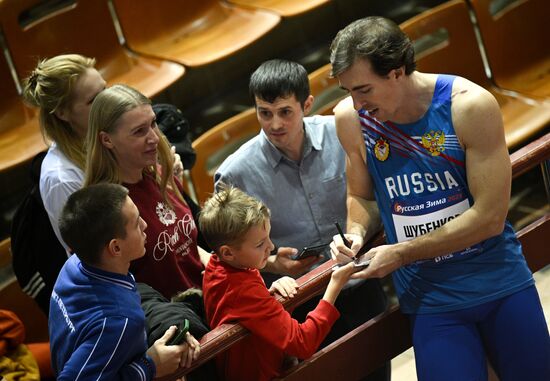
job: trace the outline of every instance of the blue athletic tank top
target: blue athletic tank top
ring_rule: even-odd
[[[431,105],[423,117],[415,123],[406,124],[384,123],[372,117],[364,110],[358,111],[366,147],[368,170],[373,180],[376,200],[379,207],[388,243],[394,243],[409,240],[439,228],[465,211],[474,203],[468,188],[465,165],[465,154],[459,143],[452,123],[451,108],[451,93],[454,76],[438,75]],[[428,260],[418,261],[395,271],[392,275],[402,311],[406,313],[435,313],[467,308],[506,296],[530,285],[534,282],[521,251],[521,246],[510,224],[506,222],[504,230],[501,234],[460,251]]]

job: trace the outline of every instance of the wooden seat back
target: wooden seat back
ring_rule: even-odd
[[[264,9],[278,14],[284,17],[290,17],[297,16],[315,9],[331,1],[329,0],[303,0],[299,1],[293,0],[230,0],[229,2],[240,6]]]
[[[330,77],[331,67],[329,63],[309,74],[310,93],[315,97],[310,115],[320,114],[323,115],[329,115],[333,113],[333,109],[339,101],[347,96],[347,92],[340,88],[338,80]]]
[[[0,88],[0,133],[3,133],[15,126],[23,124],[35,115],[34,111],[25,106],[21,101],[13,78],[11,74],[10,69],[4,55],[0,54],[0,82],[2,85]]]
[[[121,45],[106,1],[66,0],[43,1],[39,0],[1,0],[0,5],[0,22],[19,78],[21,79],[29,75],[36,65],[39,59],[67,53],[76,53],[96,58],[98,69],[109,83],[125,83],[136,88],[150,97],[160,93],[183,75],[185,68],[175,63],[141,57],[131,53]]]
[[[529,96],[550,98],[550,34],[546,29],[548,20],[550,16],[550,2],[546,0],[469,0],[475,14],[494,80],[500,87],[520,92]]]
[[[0,163],[0,173],[4,172],[19,165],[28,161],[38,153],[46,149],[46,146],[41,134],[37,117],[35,112],[24,104],[18,94],[15,82],[11,75],[10,68],[3,54],[0,54]]]
[[[179,62],[187,66],[200,66],[222,59],[251,44],[267,33],[280,22],[280,16],[262,10],[244,9],[216,0],[163,0],[154,2],[147,0],[112,0],[125,38],[130,48],[137,52]]]
[[[259,133],[260,126],[257,120],[255,108],[251,108],[223,122],[207,131],[199,137],[193,143],[193,147],[197,153],[196,163],[191,170],[191,175],[192,181],[199,203],[203,203],[214,191],[213,180],[215,172],[225,159],[247,141]]]
[[[381,365],[395,357],[412,346],[408,318],[401,313],[397,305],[392,305],[387,311],[370,320],[319,351],[311,358],[297,365],[284,374],[279,380],[339,379],[352,380],[362,379]],[[224,351],[232,345],[245,337],[249,333],[239,324],[226,324],[213,330],[200,339],[201,353],[199,358],[189,369],[179,369],[171,375],[160,379],[164,381],[174,380],[190,372]],[[547,254],[546,239],[550,234],[550,213],[516,233],[523,247],[524,254],[531,270],[535,272],[550,263],[550,258]],[[298,294],[292,299],[281,301],[287,309],[303,303],[322,291],[328,283],[332,271],[333,261],[328,261],[298,279]],[[512,168],[514,178],[550,159],[550,133],[511,154]],[[381,234],[373,246],[383,243]]]
[[[468,8],[465,2],[460,0],[454,0],[433,8],[414,17],[400,24],[401,29],[408,35],[414,45],[418,69],[422,71],[460,75],[484,87],[490,86],[490,82],[486,75],[480,51],[473,26],[469,18]]]
[[[486,75],[481,53],[476,37],[474,27],[470,20],[468,5],[463,0],[454,0],[443,4],[410,19],[400,25],[402,29],[411,39],[415,48],[418,70],[426,72],[455,74],[468,79],[482,86],[492,93],[499,103],[503,117],[507,145],[510,150],[524,144],[532,137],[544,130],[550,123],[550,105],[506,92],[493,85]]]
[[[379,15],[390,19],[397,23],[400,23],[439,4],[447,0],[394,0],[372,1],[334,0],[337,4],[343,27],[356,19],[370,15]]]

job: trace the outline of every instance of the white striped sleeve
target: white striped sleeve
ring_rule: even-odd
[[[131,319],[124,317],[109,317],[96,322],[93,327],[84,333],[83,341],[74,352],[59,375],[58,380],[139,380],[148,381],[153,379],[155,374],[155,365],[145,354],[147,348],[143,333],[143,327]]]

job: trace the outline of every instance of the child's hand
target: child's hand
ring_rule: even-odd
[[[286,276],[273,282],[269,290],[272,295],[276,292],[282,296],[286,298],[292,298],[296,295],[298,286],[296,280],[290,277]]]
[[[355,267],[353,262],[349,263],[339,267],[333,267],[333,271],[328,285],[324,295],[322,299],[334,305],[337,297],[343,287],[350,278],[352,274],[359,270],[359,269]]]
[[[348,264],[333,268],[333,272],[331,276],[332,281],[339,285],[343,286],[350,278],[352,274],[362,269],[355,267],[353,262],[348,263]]]

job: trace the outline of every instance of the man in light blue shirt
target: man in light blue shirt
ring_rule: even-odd
[[[263,130],[223,162],[215,176],[216,187],[222,182],[236,186],[267,204],[272,213],[271,226],[271,238],[277,247],[287,246],[295,249],[278,255],[292,255],[303,247],[328,243],[336,232],[334,222],[338,221],[344,227],[346,219],[345,155],[336,135],[333,116],[304,117],[310,110],[313,104],[313,98],[310,94],[307,72],[300,64],[286,61],[275,60],[264,63],[251,77],[250,88],[255,100],[258,119]],[[298,270],[304,272],[312,264],[310,260]],[[301,275],[296,269],[290,268],[290,275]]]
[[[278,248],[276,260],[266,267],[269,272],[298,276],[307,271],[317,259],[292,260],[291,257],[304,247],[328,243],[337,232],[334,222],[338,222],[345,229],[347,212],[346,205],[345,155],[336,134],[334,116],[321,116],[305,117],[311,109],[314,99],[310,92],[307,71],[298,63],[281,60],[272,60],[263,63],[251,76],[249,88],[255,102],[258,120],[262,129],[260,133],[242,146],[225,160],[214,175],[216,188],[222,183],[234,185],[265,203],[271,210],[271,239]],[[385,297],[378,281],[351,285],[342,295],[338,307],[343,313],[329,337],[329,341],[341,335],[385,309]],[[381,375],[371,380],[387,380],[386,369],[381,369]],[[275,277],[264,273],[267,286]],[[303,310],[311,310],[305,305]]]
[[[276,148],[277,141],[269,141],[269,132],[262,131],[223,162],[216,175],[216,186],[221,182],[235,185],[250,194],[261,199],[272,211],[272,223],[271,238],[276,246],[288,246],[299,249],[305,246],[311,246],[330,242],[330,237],[336,233],[335,224],[336,220],[345,227],[346,213],[346,200],[345,163],[343,151],[336,136],[333,116],[316,116],[303,118],[303,127],[299,126],[295,141],[297,157]],[[285,108],[290,102],[299,104],[295,99],[283,101]],[[293,131],[281,133],[277,132],[280,136],[293,133]]]

